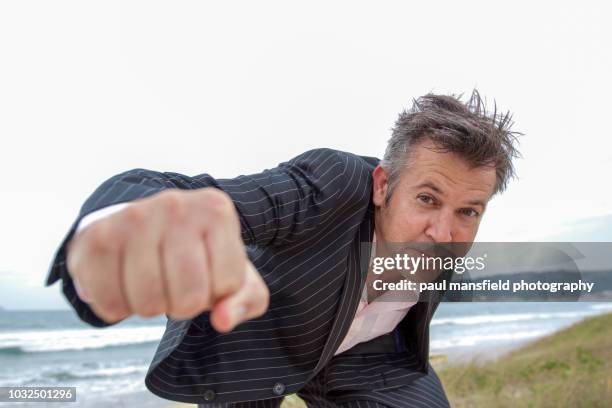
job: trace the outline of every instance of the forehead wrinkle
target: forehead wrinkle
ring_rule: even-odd
[[[465,188],[461,189],[467,193],[475,192],[487,194],[489,186],[485,187],[481,187],[482,183],[474,183],[462,181],[457,181],[439,170],[433,169],[430,174],[419,174],[417,177],[418,181],[413,185],[416,187],[425,184],[432,184],[441,190],[440,195],[447,196],[452,189],[448,189],[448,184],[455,185],[465,185]],[[473,205],[479,204],[476,202],[482,202],[483,207],[488,199],[472,198],[465,201]],[[438,180],[439,176],[443,181]]]
[[[494,168],[484,167],[474,167],[459,156],[450,152],[438,152],[429,148],[425,142],[416,149],[410,152],[409,159],[405,165],[403,175],[405,179],[416,178],[415,182],[410,184],[413,188],[421,184],[425,181],[433,181],[445,194],[448,190],[448,184],[453,186],[458,185],[463,185],[465,191],[482,192],[488,196],[482,201],[486,202],[489,200],[496,181],[496,173]],[[483,176],[483,171],[491,171],[494,179],[492,184],[487,182],[474,182],[472,175]],[[458,173],[467,174],[466,181],[458,181],[452,176]],[[428,179],[428,175],[433,176]],[[441,179],[437,183],[438,177]]]

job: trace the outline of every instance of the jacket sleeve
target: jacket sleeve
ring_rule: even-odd
[[[271,246],[280,246],[305,237],[318,226],[330,220],[332,215],[349,207],[354,198],[363,195],[363,189],[370,184],[363,179],[370,176],[358,156],[330,149],[315,149],[306,152],[272,169],[267,169],[257,174],[243,175],[230,179],[216,179],[207,174],[188,176],[171,172],[160,172],[141,168],[130,170],[114,176],[102,183],[83,204],[78,215],[56,251],[50,266],[46,282],[47,287],[61,279],[63,293],[82,321],[97,327],[105,327],[110,325],[99,318],[76,294],[74,286],[66,266],[66,248],[83,217],[95,211],[120,203],[124,203],[150,196],[166,189],[196,189],[208,187],[218,188],[226,192],[234,203],[240,219],[242,239],[246,245]]]

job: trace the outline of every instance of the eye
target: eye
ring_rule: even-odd
[[[460,210],[462,214],[463,214],[469,217],[476,217],[480,214],[478,212],[471,208],[467,208]]]
[[[431,196],[422,194],[417,197],[420,201],[426,204],[433,204],[435,203],[435,199],[432,197]]]

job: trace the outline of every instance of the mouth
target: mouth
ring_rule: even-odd
[[[414,257],[418,257],[422,256],[429,257],[437,257],[435,248],[428,246],[427,249],[415,245],[411,245],[405,247],[401,249],[401,253],[406,253]]]

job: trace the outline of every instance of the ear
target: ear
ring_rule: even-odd
[[[379,164],[372,172],[373,184],[373,201],[376,206],[380,207],[384,206],[385,198],[387,193],[388,185],[388,175],[385,169]]]

